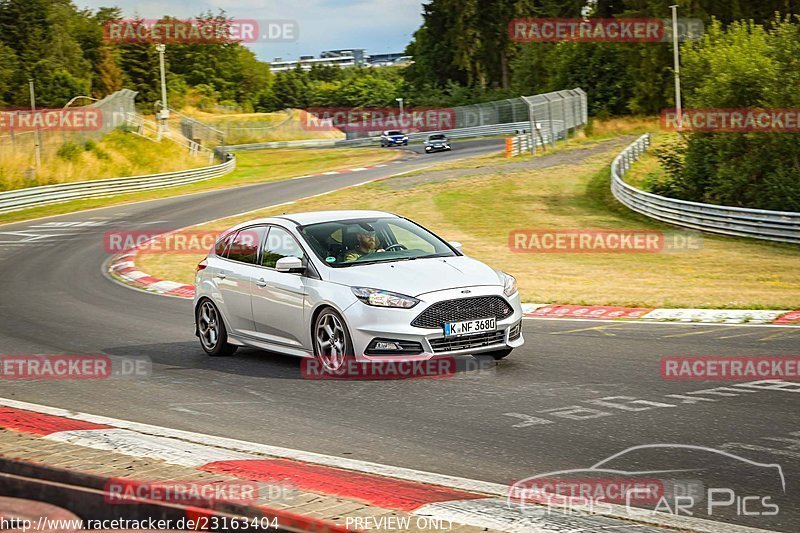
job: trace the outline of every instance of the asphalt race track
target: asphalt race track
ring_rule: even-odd
[[[615,466],[632,470],[684,470],[675,476],[735,490],[736,501],[745,496],[767,497],[781,504],[779,515],[736,516],[734,507],[714,509],[712,519],[783,531],[797,531],[800,526],[800,385],[665,381],[660,376],[660,359],[665,356],[761,356],[796,355],[800,350],[800,329],[772,327],[613,323],[543,319],[524,321],[525,346],[493,368],[459,374],[451,379],[380,381],[308,381],[300,378],[298,359],[245,349],[228,358],[208,358],[193,335],[191,301],[143,293],[123,286],[104,276],[103,232],[112,229],[172,229],[287,201],[446,160],[500,149],[502,140],[456,141],[452,152],[419,157],[381,169],[255,185],[101,209],[0,227],[0,345],[4,354],[97,354],[149,358],[153,364],[152,376],[142,379],[34,381],[0,381],[1,397],[169,427],[505,484],[540,473],[588,467],[629,447],[648,444],[678,444],[710,447],[757,462],[781,464],[786,482],[785,495],[772,471],[729,457],[725,460],[696,453],[667,458],[655,451],[639,450],[626,464],[619,458]],[[709,519],[704,505],[695,515]],[[96,224],[77,226],[63,224],[76,221]],[[751,510],[763,510],[752,499]]]

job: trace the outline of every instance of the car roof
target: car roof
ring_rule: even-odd
[[[284,223],[288,220],[299,225],[307,225],[319,223],[357,219],[364,218],[398,218],[397,215],[385,211],[369,210],[327,210],[325,211],[315,211],[296,213],[288,213],[271,217],[252,220],[238,225],[234,229],[250,225],[272,223]]]

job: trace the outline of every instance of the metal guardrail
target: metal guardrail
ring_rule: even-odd
[[[714,205],[669,198],[642,191],[623,181],[623,177],[650,145],[650,134],[645,134],[630,145],[614,159],[611,169],[611,190],[616,199],[629,208],[646,216],[666,223],[711,233],[789,243],[800,244],[800,213],[775,211]]]
[[[505,155],[508,158],[517,156],[531,151],[532,143],[532,138],[530,133],[525,133],[523,134],[517,134],[512,137],[506,138]]]
[[[588,124],[588,101],[586,93],[579,88],[574,89],[464,106],[453,107],[454,128],[442,130],[450,139],[514,134],[523,131],[531,132],[535,124],[536,146],[547,144],[554,146],[557,140],[566,139],[569,131]],[[293,147],[347,146],[352,147],[379,145],[379,132],[375,131],[368,137],[336,140],[326,139],[311,139],[291,141],[275,141],[223,146],[218,147],[219,151],[233,151]],[[433,130],[408,133],[409,142],[422,142]]]
[[[332,147],[347,147],[378,146],[381,138],[377,136],[349,140],[325,139],[296,140],[292,141],[276,141],[225,146],[225,151],[230,152],[253,150],[281,148]],[[499,124],[469,128],[462,128],[442,131],[451,139],[513,134],[525,130],[530,130],[531,126],[529,121],[503,124]],[[408,134],[410,143],[423,142],[431,132],[420,132]],[[537,140],[538,144],[550,142],[551,137],[548,125],[544,125],[541,130],[541,141]],[[557,127],[555,138],[564,138],[563,122],[557,121],[553,123]]]
[[[233,171],[236,165],[235,157],[223,163],[200,168],[148,175],[58,184],[20,189],[0,193],[0,214],[28,208],[80,199],[104,197],[146,190],[171,187],[205,180],[221,176]]]

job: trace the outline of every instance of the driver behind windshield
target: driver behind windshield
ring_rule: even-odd
[[[344,259],[345,262],[350,262],[355,261],[361,257],[370,253],[381,252],[384,250],[378,248],[379,242],[375,231],[369,231],[363,228],[359,228],[355,235],[355,247],[346,253]]]

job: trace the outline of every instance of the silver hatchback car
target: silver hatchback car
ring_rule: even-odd
[[[229,355],[239,346],[248,346],[304,357],[315,357],[327,370],[338,370],[347,360],[384,362],[393,357],[419,361],[443,354],[488,354],[499,360],[524,343],[521,331],[522,311],[515,278],[462,254],[460,244],[446,241],[407,218],[381,211],[322,211],[276,216],[240,224],[223,233],[210,253],[197,267],[194,302],[196,333],[206,354]]]

